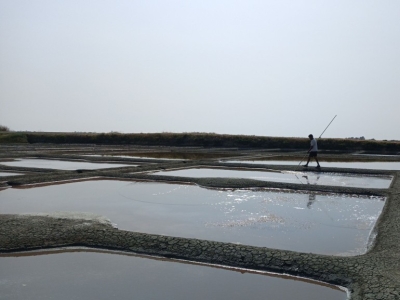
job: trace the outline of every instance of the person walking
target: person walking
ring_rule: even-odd
[[[308,136],[311,142],[310,143],[310,147],[308,151],[309,155],[307,162],[303,167],[308,167],[309,162],[312,157],[315,158],[315,159],[317,163],[317,168],[321,168],[317,157],[318,148],[316,138],[315,140],[312,134],[311,134]]]

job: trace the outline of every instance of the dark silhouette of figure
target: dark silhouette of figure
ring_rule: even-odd
[[[312,157],[316,159],[315,160],[317,163],[317,168],[320,168],[320,165],[317,157],[318,149],[317,142],[315,138],[314,138],[312,134],[311,134],[308,136],[310,140],[310,147],[308,151],[309,154],[307,162],[303,167],[308,167],[309,162]]]

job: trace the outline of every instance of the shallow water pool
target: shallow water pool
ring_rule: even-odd
[[[126,164],[102,163],[81,162],[75,161],[48,160],[44,159],[17,159],[19,160],[8,162],[1,162],[0,164],[3,165],[16,167],[37,168],[54,169],[65,170],[88,169],[93,170],[91,169],[113,168],[131,166],[136,166],[138,165]]]
[[[400,162],[327,162],[321,161],[320,163],[322,167],[350,168],[362,169],[385,170],[400,170]],[[238,163],[259,164],[282,165],[299,165],[299,161],[269,160],[231,160],[229,161],[223,161],[229,163]],[[309,169],[313,169],[317,164],[313,161],[309,163]],[[302,170],[304,168],[301,166],[299,166],[299,170]],[[302,164],[305,164],[304,160]]]
[[[243,299],[265,299],[274,300],[291,299],[308,300],[312,299],[339,300],[346,300],[346,293],[334,287],[310,282],[296,278],[273,276],[263,273],[242,272],[195,264],[173,262],[169,260],[153,259],[134,256],[92,252],[70,252],[54,254],[12,257],[0,257],[0,273],[1,299],[25,299],[36,300],[49,299],[84,299],[88,300],[131,299],[149,299],[156,300],[173,299],[178,300],[195,299],[216,299],[220,300]]]
[[[392,180],[392,176],[367,176],[347,174],[314,172],[302,171],[297,172],[291,171],[272,172],[264,171],[238,170],[203,168],[193,168],[170,171],[164,171],[151,173],[155,175],[180,176],[185,177],[214,177],[237,178],[242,178],[259,180],[263,181],[284,182],[302,184],[338,186],[343,186],[367,188],[388,188],[390,185]]]
[[[11,176],[23,175],[22,173],[18,173],[6,172],[0,172],[0,177]]]
[[[175,158],[161,158],[146,156],[137,156],[131,155],[133,156],[125,155],[82,155],[85,156],[99,157],[108,158],[123,158],[140,159],[157,160],[161,159],[166,160],[181,160],[183,159]]]
[[[7,189],[0,192],[0,211],[4,214],[65,212],[81,212],[98,214],[107,217],[121,229],[156,234],[228,242],[313,253],[343,255],[353,255],[365,253],[371,231],[384,206],[384,198],[343,195],[336,194],[299,193],[274,190],[211,190],[192,185],[185,185],[145,182],[131,182],[103,180],[79,182],[26,189]]]

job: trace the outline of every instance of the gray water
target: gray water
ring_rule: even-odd
[[[157,160],[161,160],[159,159],[166,160],[182,160],[184,159],[174,158],[161,158],[146,156],[120,155],[82,155],[85,156],[99,157],[110,158],[123,158],[140,159]]]
[[[136,166],[138,165],[126,164],[102,163],[83,162],[71,161],[50,160],[42,159],[17,159],[19,160],[8,162],[0,162],[1,165],[17,167],[36,168],[54,169],[65,170],[88,169],[93,170],[91,169],[113,168],[129,166]]]
[[[0,177],[12,176],[23,175],[22,173],[18,173],[6,172],[0,172]]]
[[[347,174],[333,173],[308,172],[302,171],[297,172],[291,171],[272,172],[264,171],[238,170],[203,168],[192,168],[170,171],[162,171],[153,173],[151,174],[158,175],[190,177],[214,177],[237,178],[243,178],[259,180],[263,181],[282,182],[317,185],[339,186],[343,186],[367,188],[388,188],[390,185],[393,178],[392,176],[367,176]]]
[[[283,300],[288,299],[309,300],[324,298],[326,300],[344,300],[346,296],[345,292],[329,286],[315,284],[299,279],[244,272],[235,271],[212,267],[132,256],[91,252],[72,252],[55,254],[13,257],[0,257],[0,277],[1,299],[8,300],[19,300],[23,299],[38,300],[47,299],[68,300],[73,299],[98,300],[123,299],[148,300],[163,300],[168,299],[181,300],[198,300],[207,299],[211,300],[254,299]]]
[[[323,254],[348,255],[362,254],[366,251],[369,235],[384,205],[384,198],[332,194],[300,193],[280,191],[254,190],[211,190],[192,185],[182,185],[161,183],[102,180],[79,182],[26,189],[16,189],[12,188],[0,191],[0,212],[4,214],[69,212],[93,213],[107,217],[121,229],[156,234],[245,244],[249,245]]]
[[[349,168],[363,169],[386,170],[400,170],[400,162],[327,162],[321,161],[320,164],[323,167]],[[256,164],[284,165],[299,165],[300,161],[268,160],[230,160],[224,162],[233,163]],[[315,160],[309,163],[309,170],[316,166]],[[303,170],[302,166],[299,166],[299,170]],[[306,161],[303,161],[302,165],[306,163]]]

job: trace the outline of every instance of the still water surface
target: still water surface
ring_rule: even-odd
[[[1,162],[2,165],[17,167],[36,168],[54,169],[65,170],[88,169],[93,170],[91,169],[113,168],[129,166],[136,166],[138,165],[126,164],[102,163],[81,162],[73,161],[48,160],[44,159],[19,159],[19,160],[8,162]]]
[[[343,255],[353,255],[365,253],[370,233],[384,205],[384,198],[343,195],[337,194],[299,193],[281,191],[251,190],[211,190],[192,185],[184,185],[144,182],[131,182],[104,180],[79,182],[26,189],[7,189],[0,192],[0,212],[4,214],[68,212],[76,212],[93,213],[107,217],[120,229],[173,236],[228,242],[313,253]]]
[[[23,175],[22,173],[18,173],[4,172],[0,172],[0,177],[10,176]]]
[[[261,171],[239,170],[218,169],[206,168],[191,168],[172,171],[164,171],[152,173],[155,175],[179,176],[186,177],[214,177],[237,178],[243,178],[259,180],[263,181],[282,182],[317,185],[339,186],[343,186],[367,188],[388,188],[392,180],[392,176],[366,176],[347,174],[331,173],[309,172],[299,172],[289,171],[275,172]]]
[[[343,300],[347,298],[345,292],[328,286],[315,284],[296,279],[285,279],[281,277],[228,270],[219,268],[132,256],[101,253],[72,252],[55,254],[15,257],[0,257],[0,277],[1,299],[8,300],[28,299],[33,300],[52,299],[65,300],[75,299],[96,300],[123,299],[163,300],[167,299],[184,300],[190,299],[194,300],[207,299],[223,300],[242,299],[255,299],[282,300],[286,299],[311,300],[315,299],[334,300]]]
[[[386,170],[400,170],[400,162],[324,162],[320,162],[322,167],[350,168],[363,169]],[[224,161],[230,163],[239,163],[260,164],[283,165],[298,165],[300,161],[268,160],[232,160],[230,161]],[[309,163],[309,169],[311,169],[317,165],[314,161]],[[303,169],[300,165],[299,170]]]
[[[85,156],[99,157],[108,158],[124,158],[141,159],[158,160],[158,159],[169,160],[181,160],[183,159],[175,158],[163,158],[147,156],[137,156],[131,155],[133,156],[127,155],[82,155]]]

